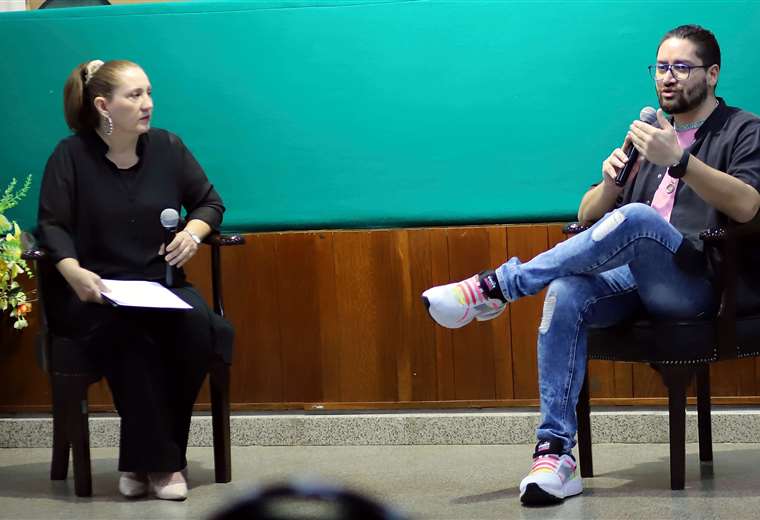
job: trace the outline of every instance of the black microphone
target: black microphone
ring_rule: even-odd
[[[640,152],[630,142],[628,149],[624,151],[629,159],[616,177],[614,182],[618,186],[624,186],[626,183],[631,171],[636,163]],[[654,108],[647,106],[640,111],[640,120],[653,126],[660,127],[657,123],[657,113]]]
[[[164,255],[166,255],[168,246],[172,241],[176,235],[177,229],[179,222],[179,214],[174,208],[165,208],[160,215],[160,221],[165,230],[164,247]],[[174,267],[167,263],[166,262],[165,281],[165,285],[168,287],[173,287],[174,279]]]

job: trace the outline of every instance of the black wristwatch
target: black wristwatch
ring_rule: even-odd
[[[682,154],[678,162],[675,163],[670,166],[668,172],[669,175],[674,178],[680,178],[684,176],[686,172],[690,156],[690,153],[685,149]]]

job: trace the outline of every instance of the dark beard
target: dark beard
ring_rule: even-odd
[[[685,89],[675,98],[669,101],[664,101],[658,89],[657,93],[660,107],[669,114],[678,114],[688,112],[696,108],[704,102],[708,94],[708,89],[706,80],[697,84],[692,89]]]

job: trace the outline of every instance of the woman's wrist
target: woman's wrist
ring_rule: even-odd
[[[202,240],[199,236],[192,231],[186,228],[182,230],[182,231],[188,234],[191,238],[196,244],[201,244]]]

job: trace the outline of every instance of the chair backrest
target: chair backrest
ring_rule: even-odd
[[[51,326],[51,309],[57,305],[58,298],[52,297],[55,290],[65,289],[61,285],[66,283],[42,250],[27,251],[24,255],[36,255],[35,264],[35,273],[37,297],[38,302],[37,309],[39,324],[36,341],[38,366],[46,373],[89,375],[95,380],[100,379],[100,370],[96,360],[90,353],[91,348],[86,344],[56,332]]]

